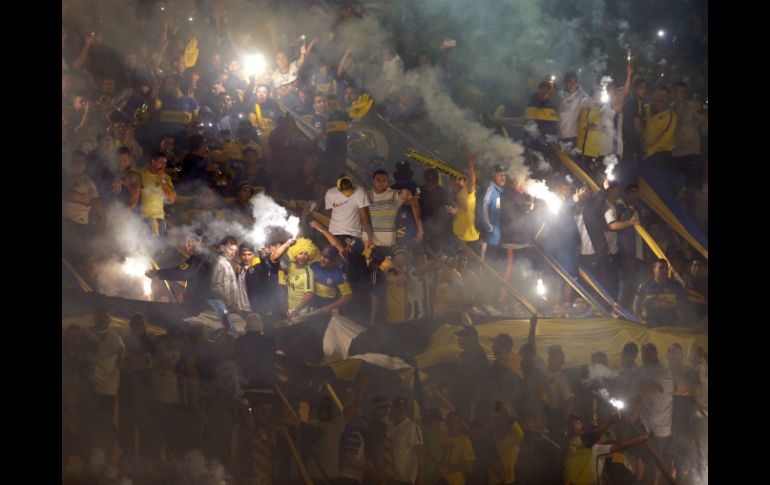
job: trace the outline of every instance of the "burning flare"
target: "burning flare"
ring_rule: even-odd
[[[262,54],[256,53],[258,54],[249,55],[245,57],[243,63],[245,75],[246,74],[250,76],[255,75],[261,75],[265,70],[267,66],[266,60]]]
[[[139,278],[142,279],[144,295],[149,298],[152,293],[151,286],[152,280],[144,275],[146,271],[152,267],[148,259],[141,257],[127,257],[123,265],[123,271],[128,275],[135,278]]]
[[[562,203],[562,200],[554,193],[548,190],[545,181],[528,180],[525,184],[525,191],[530,195],[535,198],[544,200],[551,212],[555,214],[558,213]]]

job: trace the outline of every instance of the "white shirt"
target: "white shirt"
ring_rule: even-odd
[[[281,86],[292,82],[296,80],[298,76],[299,69],[297,66],[296,61],[294,61],[289,65],[289,69],[287,73],[281,73],[277,67],[274,71],[271,76],[274,88],[277,88]]]
[[[656,436],[663,437],[667,437],[671,435],[671,430],[673,403],[673,378],[668,368],[659,363],[652,366],[643,365],[640,369],[640,373],[643,378],[654,382],[660,385],[663,389],[662,393],[654,392],[649,395],[642,406],[640,416],[643,423],[648,430]]]
[[[82,175],[76,179],[68,189],[72,191],[84,196],[89,200],[88,204],[66,200],[63,201],[63,213],[69,219],[80,224],[85,225],[89,224],[90,204],[91,200],[98,197],[97,189],[91,178],[86,175]]]
[[[155,353],[152,370],[152,380],[155,393],[155,397],[157,401],[169,404],[178,404],[181,402],[179,390],[179,383],[178,379],[177,366],[181,357],[181,348],[177,349],[171,348],[166,340],[161,340],[156,348]]]
[[[403,201],[399,197],[399,192],[388,187],[384,192],[378,194],[372,189],[367,191],[370,203],[370,214],[374,237],[374,245],[380,247],[389,247],[395,244],[395,229],[397,212]]]
[[[564,370],[560,370],[555,372],[546,371],[546,375],[549,381],[547,391],[548,400],[552,408],[567,411],[566,406],[567,402],[575,396],[569,385],[566,374]]]
[[[604,232],[609,248],[609,254],[614,255],[618,253],[617,232],[607,229]],[[608,201],[606,203],[604,216],[605,220],[608,225],[617,221],[617,212],[615,206]]]
[[[394,458],[395,480],[411,483],[415,483],[418,475],[419,457],[417,447],[423,444],[423,439],[419,426],[410,419],[406,418],[399,424],[389,423],[388,435],[391,440]]]
[[[588,97],[586,93],[579,86],[574,93],[568,93],[564,91],[560,92],[561,100],[559,107],[559,135],[560,139],[574,138],[577,137],[578,127],[578,119],[583,100]]]
[[[311,448],[316,455],[320,464],[330,479],[335,479],[339,477],[339,447],[341,437],[346,425],[345,420],[343,416],[337,415],[327,422],[315,422],[310,424],[317,428],[322,434],[318,441],[312,444]],[[322,481],[323,476],[313,460],[308,461],[308,470],[311,477],[316,480]]]
[[[120,354],[125,350],[124,342],[120,336],[113,330],[108,328],[104,333],[98,333],[92,329],[92,338],[95,338],[98,342],[95,358],[95,364],[93,372],[93,379],[95,392],[100,395],[116,396],[118,392],[120,379],[120,368],[116,365]]]
[[[600,483],[599,478],[602,474],[606,458],[611,457],[609,455],[612,445],[595,444],[592,448],[591,465],[593,481],[595,483]]]
[[[402,73],[403,73],[404,69],[403,62],[397,53],[392,59],[384,61],[383,66],[383,70],[387,81],[390,82],[397,80],[397,76]]]
[[[363,227],[358,209],[369,206],[369,201],[364,189],[360,187],[356,187],[350,197],[346,197],[336,186],[327,190],[325,197],[325,209],[331,209],[331,220],[329,226],[329,232],[334,235],[348,235],[361,238]]]
[[[580,253],[582,255],[592,255],[596,253],[594,249],[585,225],[582,210],[577,215],[575,215],[575,219],[579,232],[581,240]]]

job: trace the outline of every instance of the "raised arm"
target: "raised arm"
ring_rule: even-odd
[[[367,245],[370,247],[374,247],[374,239],[373,232],[370,220],[369,211],[368,207],[360,207],[359,210],[359,214],[366,233],[368,237]]]
[[[348,46],[338,65],[337,72],[337,78],[341,78],[345,72],[345,66],[349,58],[353,51],[352,48]]]
[[[274,263],[278,262],[283,255],[289,247],[293,245],[296,241],[296,239],[289,239],[278,248],[274,253],[270,255],[270,261]]]
[[[532,349],[536,352],[536,328],[538,321],[538,317],[534,315],[530,317],[530,326],[529,330],[527,343],[532,346]]]
[[[343,259],[347,260],[346,256],[344,255],[346,247],[341,243],[337,237],[330,233],[320,222],[314,220],[310,222],[310,227],[319,231],[327,240],[330,244],[338,250],[340,254]]]
[[[470,193],[475,192],[476,180],[475,164],[476,162],[476,155],[472,155],[469,159],[469,176],[466,180],[466,190]]]
[[[627,66],[627,74],[622,93],[619,94],[613,102],[612,106],[613,110],[617,113],[621,112],[626,98],[631,92],[631,85],[633,74],[633,64],[629,62]]]

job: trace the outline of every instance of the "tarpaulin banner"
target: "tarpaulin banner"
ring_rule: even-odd
[[[657,175],[646,172],[644,178],[641,178],[639,184],[640,198],[659,216],[706,259],[708,259],[708,242],[702,233],[671,195],[660,189],[662,185],[657,179]]]

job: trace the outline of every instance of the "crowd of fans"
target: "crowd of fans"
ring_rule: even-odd
[[[680,344],[666,349],[668,365],[660,363],[655,345],[625,345],[620,369],[612,369],[600,351],[581,369],[563,369],[566,349],[549,347],[547,362],[538,355],[533,317],[528,341],[517,350],[505,333],[494,340],[491,366],[472,324],[457,333],[462,353],[445,383],[438,379],[424,400],[409,392],[364,400],[379,384],[359,377],[343,394],[345,402],[311,387],[312,379],[290,375],[288,400],[277,386],[275,330],[326,315],[343,315],[369,329],[402,329],[428,321],[458,323],[483,315],[528,318],[530,305],[547,318],[588,318],[627,309],[644,325],[707,328],[707,262],[640,200],[639,177],[651,172],[666,181],[665,190],[707,234],[707,102],[691,95],[687,83],[659,84],[660,74],[627,57],[623,84],[603,76],[584,91],[577,71],[522,84],[535,92],[499,103],[474,94],[487,82],[457,62],[455,41],[445,39],[437,49],[404,44],[365,52],[339,41],[346,25],[371,17],[392,28],[400,22],[384,6],[347,4],[337,10],[313,1],[254,5],[267,20],[295,10],[302,16],[336,17],[328,32],[297,31],[288,23],[264,21],[252,34],[238,24],[238,10],[219,2],[185,11],[185,4],[148,2],[131,8],[123,26],[107,29],[83,1],[63,3],[62,79],[63,255],[76,273],[99,287],[99,269],[118,252],[115,234],[125,232],[129,219],[142,221],[133,238],[150,241],[159,266],[148,271],[154,301],[176,301],[204,311],[214,299],[225,328],[213,334],[197,327],[173,326],[161,337],[148,335],[144,316],[133,316],[126,336],[113,331],[107,310],[96,311],[93,327],[68,326],[63,332],[63,470],[76,483],[119,483],[121,475],[137,483],[292,483],[307,478],[320,483],[530,483],[660,483],[666,473],[697,484],[707,472],[707,352],[699,347],[686,357]],[[347,158],[356,120],[367,114],[370,82],[394,82],[370,110],[388,124],[435,148],[442,142],[415,87],[427,69],[439,66],[455,102],[472,109],[501,136],[524,139],[526,165],[562,202],[557,214],[527,191],[526,182],[504,161],[483,167],[465,146],[462,177],[449,178],[429,167],[415,180],[415,161]],[[252,227],[276,202],[300,219],[298,235],[282,227],[266,227],[263,248],[236,227]],[[591,289],[578,268],[593,276],[611,300],[603,310],[592,303],[601,297],[576,294],[564,275]],[[566,152],[601,188],[595,192],[559,166],[556,149]],[[634,229],[644,225],[669,259],[658,259]],[[274,67],[255,68],[254,46],[274,60]],[[230,323],[231,313],[244,317],[246,334],[238,334]],[[697,42],[687,50],[668,52],[676,61],[698,50]],[[610,395],[627,403],[619,414],[608,401]],[[126,49],[122,29],[141,40]]]

